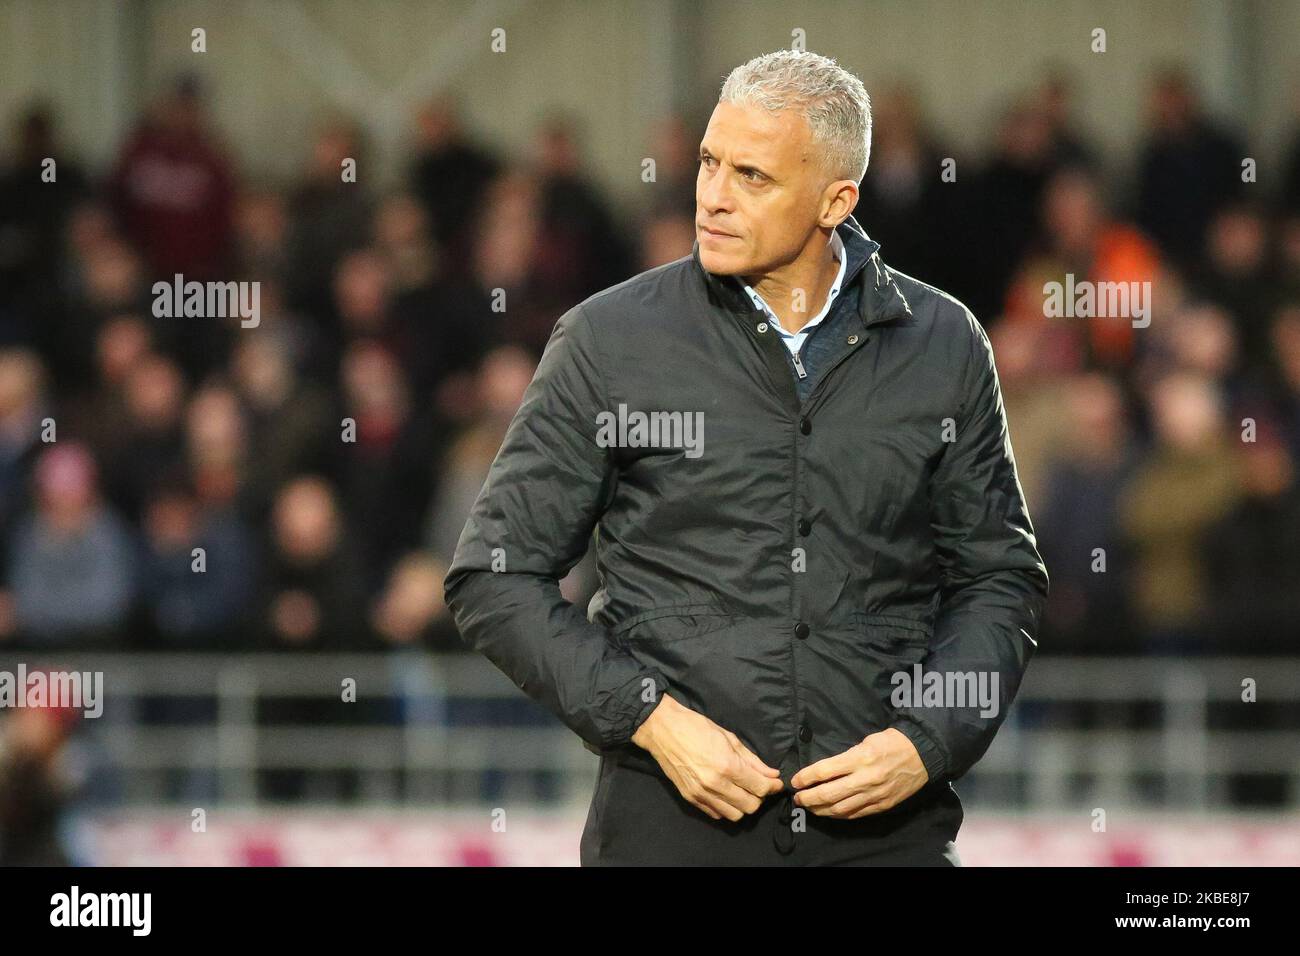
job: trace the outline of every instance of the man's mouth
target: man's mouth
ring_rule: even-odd
[[[738,238],[733,234],[732,234],[701,225],[700,227],[701,231],[708,235],[718,238]]]

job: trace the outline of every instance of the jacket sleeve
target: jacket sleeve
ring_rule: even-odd
[[[1037,642],[1038,629],[1049,588],[1048,572],[1040,555],[1016,468],[992,347],[984,330],[967,310],[971,350],[964,377],[956,438],[946,449],[930,480],[931,522],[942,583],[933,639],[922,665],[924,673],[972,673],[996,685],[991,716],[978,705],[963,707],[926,707],[900,708],[893,725],[912,740],[932,780],[955,780],[964,774],[985,754],[1014,697]]]
[[[644,666],[616,645],[606,628],[589,622],[585,614],[562,596],[558,583],[582,557],[612,492],[616,476],[612,450],[597,445],[597,414],[608,406],[591,325],[578,305],[558,320],[534,376],[513,419],[461,535],[445,581],[446,599],[464,641],[488,658],[528,695],[541,703],[593,748],[606,748],[626,744],[668,688],[661,672]]]

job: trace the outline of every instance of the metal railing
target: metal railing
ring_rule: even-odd
[[[289,774],[302,801],[430,805],[476,802],[509,796],[547,803],[588,800],[597,762],[575,737],[478,655],[441,655],[402,651],[367,655],[282,654],[272,655],[67,653],[0,656],[0,671],[16,672],[17,665],[104,673],[104,715],[85,722],[76,739],[102,800],[129,806],[190,802],[198,795],[224,804],[255,805],[275,797],[271,776]],[[1182,810],[1231,809],[1241,780],[1269,778],[1287,807],[1300,806],[1300,658],[1076,659],[1038,657],[1032,664],[1014,706],[988,753],[959,786],[964,798],[1030,811],[1092,806],[1131,806]],[[1256,681],[1257,701],[1242,701],[1245,679]]]

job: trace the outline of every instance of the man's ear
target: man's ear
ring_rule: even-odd
[[[859,194],[858,185],[851,180],[839,180],[828,184],[824,196],[825,211],[819,224],[825,227],[834,229],[851,215],[858,202]]]

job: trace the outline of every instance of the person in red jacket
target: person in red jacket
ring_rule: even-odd
[[[233,236],[234,178],[231,166],[209,133],[200,89],[191,77],[181,80],[127,140],[109,181],[109,189],[115,212],[126,235],[138,246],[154,274],[150,279],[169,278],[177,272],[197,281],[221,277],[229,266]]]

